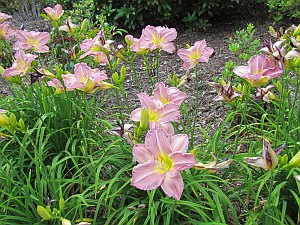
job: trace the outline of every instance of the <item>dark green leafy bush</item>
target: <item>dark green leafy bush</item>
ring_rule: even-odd
[[[277,21],[284,19],[284,17],[293,18],[300,18],[300,0],[287,0],[283,1],[273,0],[258,0],[258,2],[262,2],[266,4],[271,12],[274,13],[274,20]]]
[[[178,24],[178,20],[189,27],[206,27],[210,18],[224,10],[234,6],[234,4],[239,3],[239,0],[201,0],[193,1],[189,0],[185,1],[177,0],[128,0],[124,1],[109,0],[102,2],[94,1],[95,5],[96,14],[104,14],[110,22],[115,24],[121,27],[125,27],[130,29],[134,29],[138,27],[141,27],[147,24],[161,24],[165,23],[169,25]]]

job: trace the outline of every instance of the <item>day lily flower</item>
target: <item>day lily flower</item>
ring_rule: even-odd
[[[194,155],[190,153],[186,153],[188,146],[188,137],[184,134],[180,134],[172,136],[167,135],[162,129],[156,128],[148,132],[145,139],[145,144],[136,144],[133,149],[133,155],[135,159],[139,164],[133,168],[131,184],[137,188],[143,190],[152,190],[157,188],[160,186],[167,195],[176,199],[180,199],[183,191],[184,185],[183,180],[180,174],[181,171],[188,169],[194,166],[196,162]]]
[[[235,91],[233,86],[230,83],[226,84],[225,82],[221,84],[221,83],[210,82],[210,86],[211,84],[216,89],[218,94],[214,99],[214,101],[225,101],[229,103],[236,99],[238,97],[242,96],[242,94]]]
[[[19,30],[17,31],[16,32],[16,36],[18,40],[13,46],[14,50],[20,50],[18,49],[28,50],[32,50],[39,53],[44,53],[49,51],[49,47],[45,45],[48,43],[51,38],[51,35],[47,32],[43,32],[27,31]]]
[[[56,78],[54,78],[54,79],[47,82],[47,85],[53,87],[57,88],[56,89],[55,93],[58,94],[64,93],[65,91],[65,90],[60,80]]]
[[[48,7],[44,8],[44,10],[47,14],[50,19],[53,20],[57,20],[63,15],[64,11],[61,5],[58,4],[53,7],[54,8]]]
[[[37,56],[30,54],[25,54],[23,50],[19,50],[14,54],[15,60],[12,66],[13,67],[8,68],[4,71],[2,75],[4,78],[17,75],[25,75],[28,71],[30,68],[31,62],[34,61]]]
[[[133,111],[130,116],[130,119],[137,122],[141,121],[142,109],[146,110],[148,112],[149,124],[149,125],[151,129],[161,124],[164,124],[170,122],[175,122],[179,120],[180,112],[177,105],[171,104],[163,105],[163,103],[151,97],[145,93],[141,93],[137,95],[139,96],[138,97],[141,102],[141,108],[138,108]]]
[[[139,53],[145,53],[150,51],[150,48],[148,46],[144,46],[144,48],[141,48],[139,45],[141,38],[139,39],[135,38],[131,35],[126,35],[125,37],[125,41],[130,48],[131,51]]]
[[[178,89],[174,87],[166,88],[164,83],[160,83],[162,82],[158,83],[157,83],[155,87],[156,87],[153,94],[155,99],[156,99],[162,102],[164,105],[169,104],[173,104],[178,106],[179,107],[183,101],[187,98],[187,95]]]
[[[255,95],[256,100],[257,99],[261,99],[266,102],[268,103],[272,100],[276,99],[276,97],[270,90],[276,86],[273,85],[268,85],[268,86],[264,88],[258,87],[257,87]]]
[[[179,49],[177,53],[180,58],[184,61],[183,65],[183,69],[186,70],[192,69],[194,66],[200,62],[204,62],[207,63],[209,59],[209,58],[213,53],[214,52],[213,48],[207,47],[206,41],[204,40],[200,40],[202,41],[197,41],[194,45],[187,49],[181,48],[183,49]]]
[[[13,30],[9,28],[10,24],[9,22],[5,22],[1,24],[0,25],[0,37],[2,37],[7,40],[8,38],[14,34],[14,30]]]
[[[72,22],[71,18],[68,18],[65,23],[65,25],[59,27],[59,30],[62,30],[69,33],[73,31],[73,29],[78,27],[78,25],[72,23]]]
[[[115,41],[109,40],[105,40],[103,30],[102,30],[98,32],[98,34],[92,39],[87,39],[83,41],[80,45],[81,50],[85,52],[85,53],[80,56],[80,59],[85,58],[85,57],[90,55],[90,56],[94,57],[95,61],[99,63],[104,65],[108,64],[108,62],[107,55],[104,53],[108,53],[111,49],[111,44]]]
[[[263,142],[263,148],[262,157],[246,157],[242,158],[246,161],[246,163],[253,166],[262,168],[266,170],[270,170],[275,168],[278,164],[278,154],[284,149],[285,145],[280,146],[279,148],[274,151],[271,146],[270,142],[268,140],[264,139]]]
[[[273,58],[264,56],[265,55],[254,55],[248,62],[248,66],[239,66],[233,69],[233,72],[239,76],[245,79],[249,82],[252,87],[257,87],[270,82],[268,81],[279,76],[283,73],[283,69],[278,66],[276,66],[276,62]]]
[[[107,75],[98,69],[92,69],[88,67],[86,63],[80,63],[75,65],[74,74],[69,74],[63,75],[63,79],[67,89],[79,89],[83,91],[88,93],[92,93],[96,91],[98,89],[106,89],[110,87],[105,87],[109,84],[103,81],[107,79]],[[110,85],[111,89],[112,85]]]
[[[13,17],[7,14],[3,13],[0,12],[0,23],[1,23],[8,19],[12,18]]]
[[[227,160],[217,163],[217,159],[215,155],[212,152],[211,154],[214,160],[212,162],[205,164],[198,162],[194,165],[194,168],[199,169],[207,169],[211,171],[218,171],[229,167],[229,165],[234,161],[230,159],[229,161],[227,158]]]
[[[142,30],[142,34],[139,41],[138,46],[139,49],[145,49],[149,48],[152,51],[156,49],[160,49],[169,53],[174,53],[176,49],[174,44],[171,42],[175,40],[177,36],[177,32],[175,28],[170,28],[158,26],[159,27],[155,27],[148,25]]]

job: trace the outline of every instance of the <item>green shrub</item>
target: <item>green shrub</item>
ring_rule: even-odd
[[[300,0],[287,0],[283,1],[273,0],[258,0],[258,2],[262,2],[266,4],[271,12],[274,13],[274,20],[277,21],[284,19],[284,17],[293,18],[300,18]]]
[[[195,1],[187,0],[189,1],[173,0],[136,0],[128,1],[130,0],[122,1],[109,0],[102,2],[98,2],[94,1],[96,13],[100,13],[106,15],[110,22],[122,27],[133,29],[149,24],[161,24],[165,23],[170,24],[178,24],[178,20],[188,26],[199,27],[205,27],[211,17],[223,10],[234,6],[234,4],[239,3],[239,0],[227,0],[223,1],[219,0],[199,0]]]

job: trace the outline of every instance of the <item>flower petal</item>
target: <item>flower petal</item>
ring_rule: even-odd
[[[169,155],[169,156],[173,161],[173,170],[176,171],[180,171],[188,169],[192,167],[196,164],[196,160],[194,155],[190,153],[176,152],[174,152]]]
[[[151,190],[155,189],[161,185],[164,178],[165,174],[161,174],[156,172],[156,169],[157,165],[155,161],[152,160],[144,164],[140,164],[134,167],[132,173],[132,177],[131,184],[137,188],[143,190]]]
[[[146,148],[145,144],[137,144],[133,147],[132,152],[132,153],[134,157],[137,161],[137,162],[141,163],[145,163],[149,161],[153,158],[151,152]]]
[[[169,196],[174,198],[178,200],[180,199],[183,191],[184,185],[183,180],[180,173],[175,173],[175,174],[171,172],[172,173],[168,173],[163,180],[161,186],[164,192]]]
[[[178,134],[173,136],[172,135],[171,140],[172,152],[186,152],[186,151],[188,147],[189,142],[188,140],[188,136],[185,134]]]
[[[136,122],[141,120],[141,108],[139,108],[135,109],[135,110],[131,112],[130,119],[130,120],[135,121],[136,121]]]
[[[170,140],[167,135],[165,131],[160,128],[156,128],[154,129],[149,131],[146,136],[145,140],[145,144],[146,146],[154,156],[158,156],[159,154],[168,155],[171,153],[171,149]]]

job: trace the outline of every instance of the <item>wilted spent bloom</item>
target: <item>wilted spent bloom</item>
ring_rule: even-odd
[[[5,69],[5,70],[2,75],[4,78],[17,75],[25,75],[31,67],[31,63],[34,61],[37,56],[35,55],[29,54],[25,54],[23,50],[19,50],[14,54],[15,60],[12,66],[12,67]]]
[[[196,162],[194,155],[190,153],[186,153],[188,146],[188,137],[184,134],[173,135],[173,136],[166,134],[161,128],[155,128],[148,132],[145,139],[145,144],[136,144],[133,149],[133,155],[135,159],[139,164],[133,168],[131,184],[137,188],[143,190],[152,190],[157,188],[160,186],[167,195],[176,199],[180,199],[184,188],[184,184],[180,172],[193,167]]]
[[[205,62],[206,64],[213,53],[214,52],[213,48],[209,47],[208,48],[205,40],[200,40],[202,41],[196,41],[194,45],[187,49],[182,48],[178,50],[177,55],[184,61],[183,65],[183,69],[186,70],[192,69],[197,64],[200,62]]]
[[[212,152],[211,154],[214,160],[212,162],[205,164],[198,162],[194,165],[194,168],[199,169],[207,169],[213,172],[228,168],[229,166],[233,161],[234,160],[228,159],[221,162],[217,163],[217,159],[215,155]]]
[[[61,5],[58,4],[53,7],[54,8],[48,7],[44,8],[44,10],[47,14],[50,19],[53,20],[57,20],[63,15],[64,11]]]
[[[177,32],[175,28],[170,28],[158,26],[159,27],[155,27],[148,25],[142,30],[142,34],[138,42],[138,49],[149,49],[152,51],[156,49],[160,49],[166,52],[170,53],[174,53],[176,49],[175,45],[171,42],[175,40],[177,36]]]
[[[269,82],[269,80],[273,79],[279,76],[283,73],[283,69],[278,66],[276,61],[275,59],[271,57],[267,57],[264,55],[254,55],[248,62],[248,66],[240,66],[233,68],[233,72],[239,76],[245,79],[249,82],[252,87],[256,87],[260,86]]]
[[[268,103],[271,101],[276,99],[276,97],[270,90],[276,86],[273,85],[268,85],[268,86],[264,88],[258,87],[256,88],[255,97],[257,99],[262,100]]]
[[[132,144],[133,144],[133,129],[134,125],[130,124],[122,124],[118,122],[118,127],[113,128],[110,132],[111,134],[119,136],[127,141],[127,143]]]
[[[237,97],[241,97],[242,95],[242,93],[236,92],[234,88],[230,83],[226,84],[225,82],[219,83],[213,82],[208,83],[215,88],[218,94],[214,99],[214,101],[225,101],[229,103],[230,103],[236,99]]]
[[[45,53],[49,51],[49,47],[45,45],[50,41],[51,37],[50,33],[46,32],[41,32],[29,31],[17,30],[15,34],[18,41],[13,45],[13,49],[16,50],[22,49],[25,50],[32,50],[39,53]]]
[[[65,23],[66,24],[61,26],[60,25],[59,30],[62,30],[66,32],[70,33],[74,30],[73,29],[78,27],[78,25],[72,23],[72,22],[71,18],[68,18]]]
[[[275,168],[278,164],[278,154],[283,150],[285,146],[284,144],[278,148],[274,151],[271,146],[271,144],[268,140],[264,139],[263,140],[263,146],[262,157],[246,157],[242,158],[246,161],[246,163],[253,166],[262,168],[266,170],[270,170]]]
[[[14,33],[15,31],[9,28],[10,24],[9,22],[5,22],[1,24],[0,25],[0,37],[1,37],[7,40],[8,39],[13,35],[14,35]]]
[[[12,18],[13,17],[9,15],[4,13],[0,12],[0,23],[1,23],[8,19]]]
[[[283,40],[280,40],[276,42],[273,44],[271,40],[272,39],[267,39],[269,40],[264,40],[263,44],[263,48],[260,51],[267,54],[272,57],[276,60],[280,62],[281,66],[282,67],[284,63],[285,50],[283,46]]]

